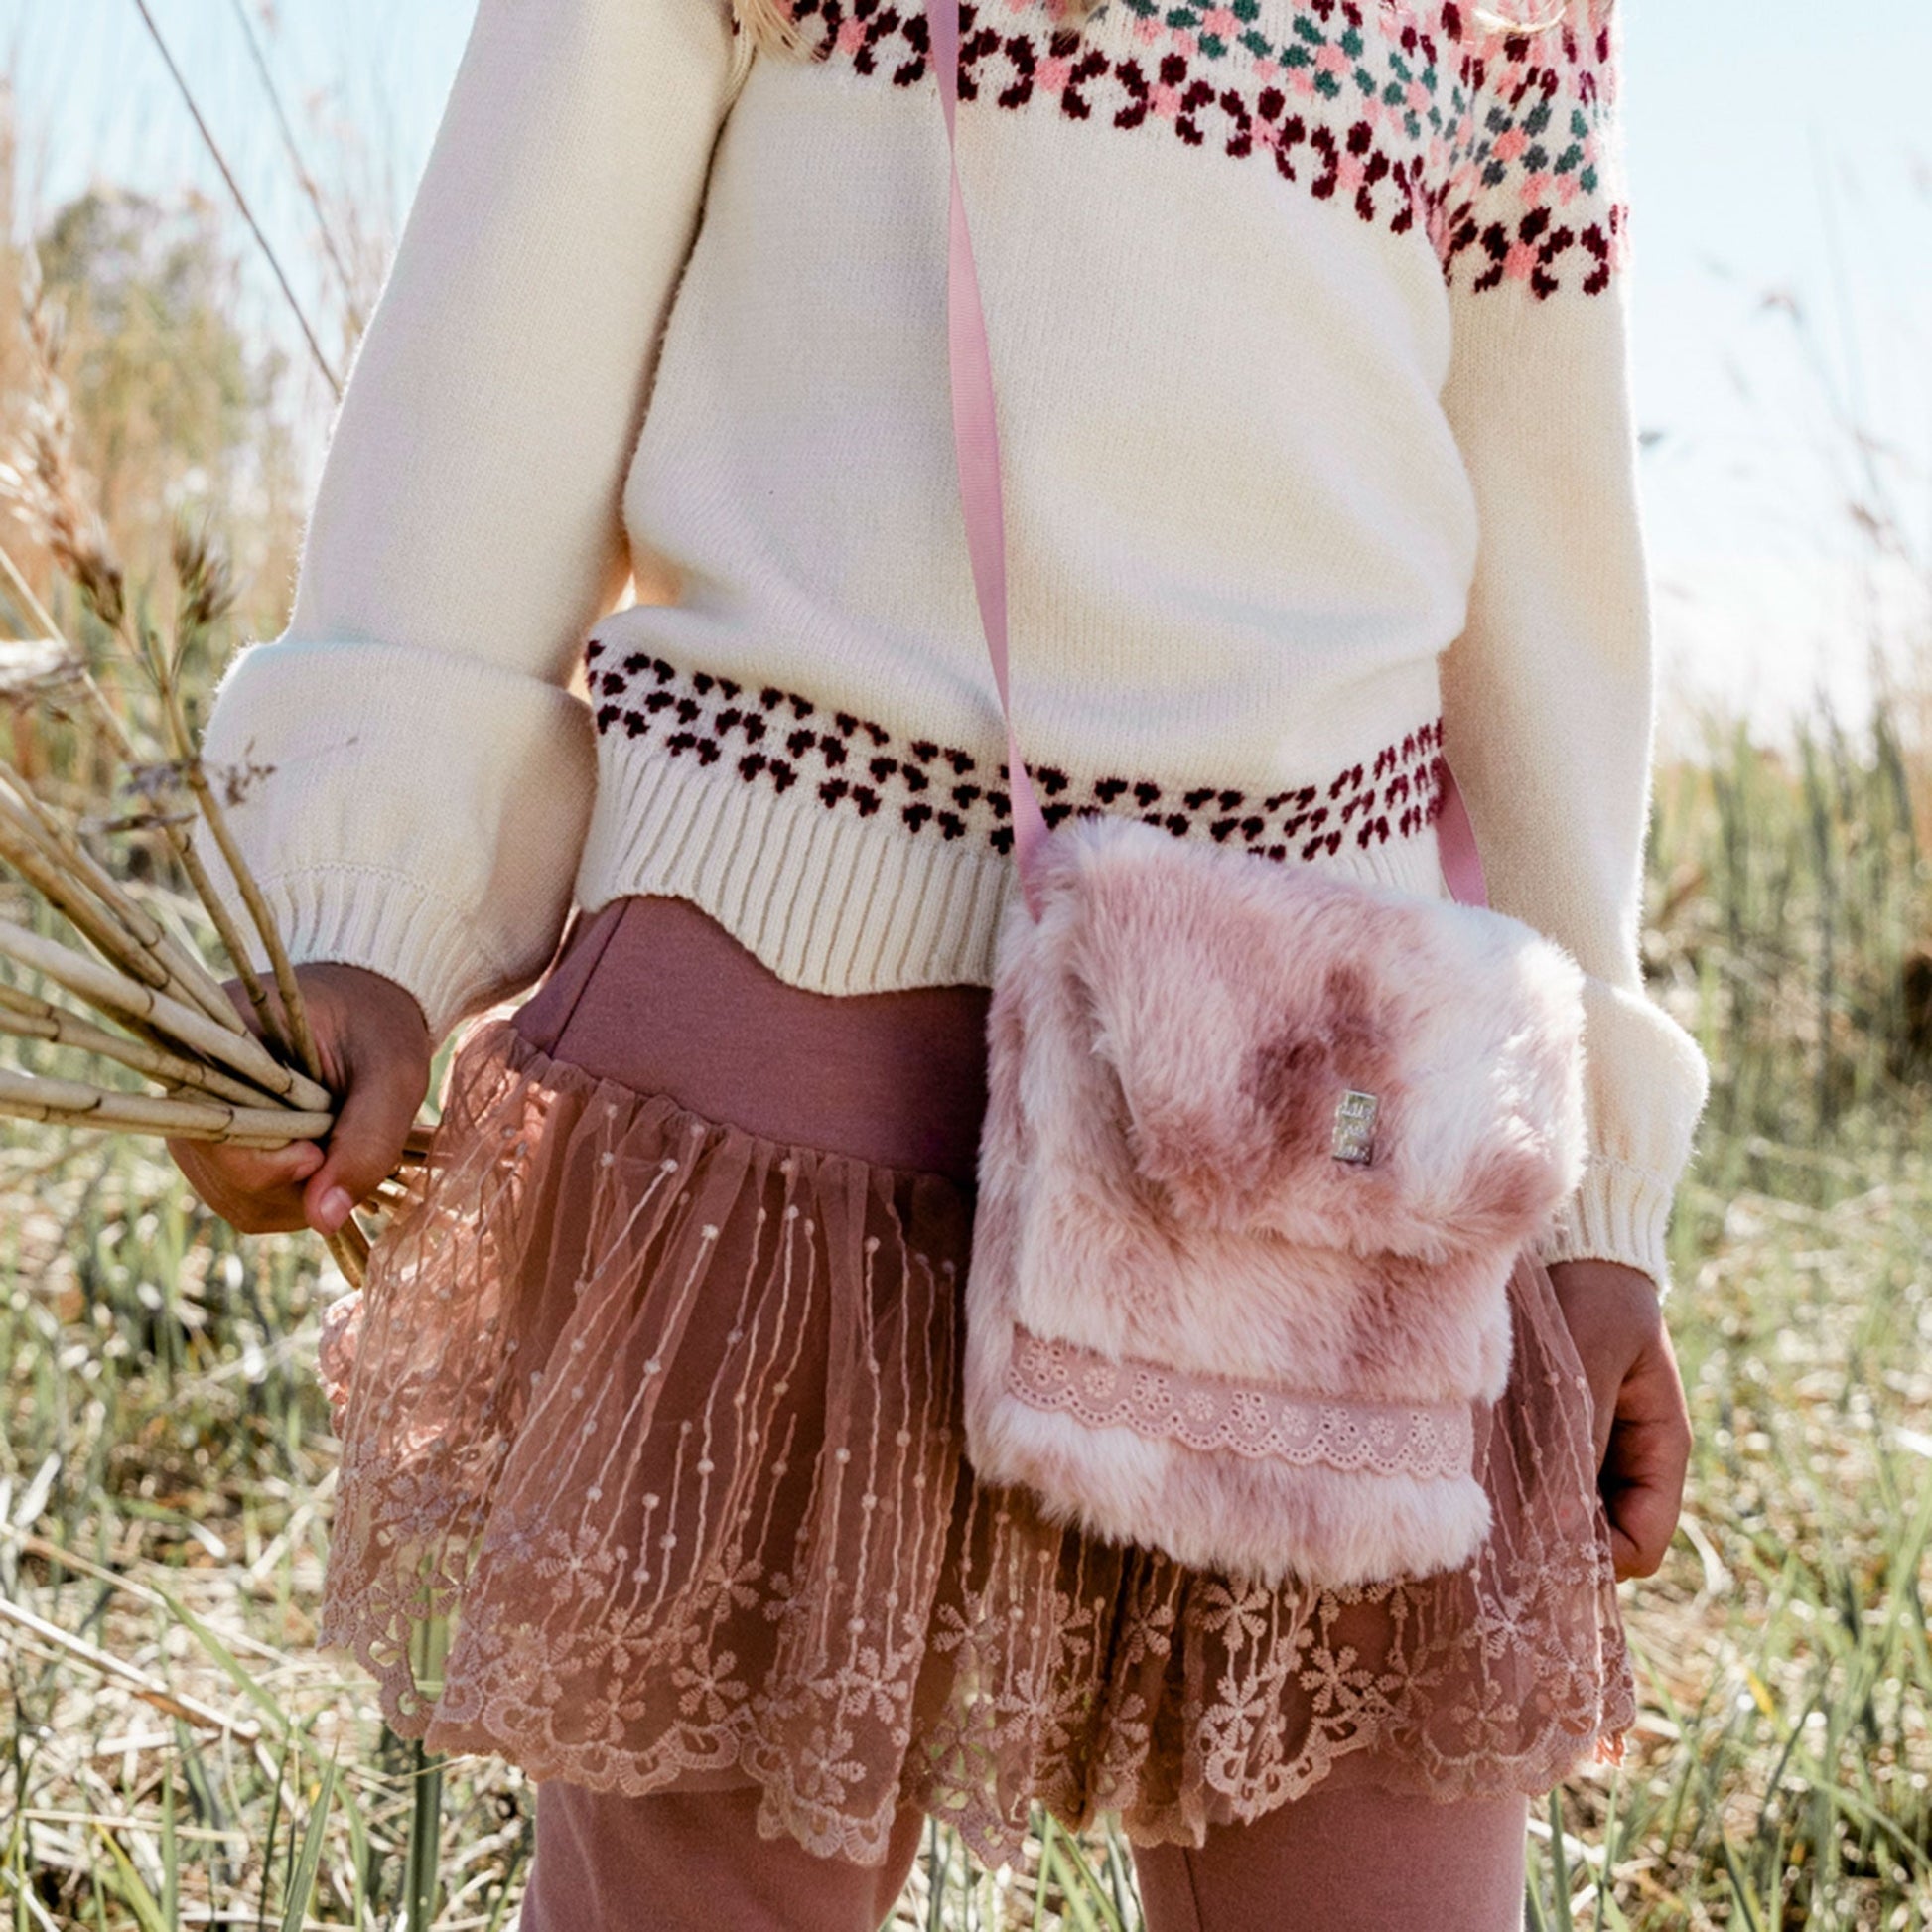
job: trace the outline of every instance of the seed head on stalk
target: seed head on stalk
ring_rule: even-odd
[[[0,1034],[89,1054],[162,1089],[159,1097],[117,1085],[0,1071],[0,1115],[267,1146],[326,1136],[334,1113],[300,988],[269,907],[227,824],[226,813],[267,768],[209,773],[202,763],[183,693],[184,660],[194,645],[233,611],[236,593],[228,557],[207,516],[178,516],[170,545],[175,594],[172,636],[166,640],[133,600],[74,451],[73,416],[60,366],[65,325],[31,258],[21,317],[33,385],[14,412],[13,433],[0,448],[0,497],[75,587],[85,607],[155,692],[162,754],[151,756],[0,544],[0,580],[40,636],[0,644],[0,703],[25,719],[86,722],[98,729],[140,805],[106,812],[64,809],[32,775],[0,757],[0,863],[68,922],[91,951],[44,935],[31,917],[0,920]],[[96,854],[88,839],[128,830],[159,834],[189,882],[256,1018],[252,1032],[202,959]],[[276,999],[250,964],[252,950],[196,847],[203,827],[222,855],[269,967]],[[349,1283],[360,1285],[369,1239],[352,1217],[328,1243]],[[389,1209],[408,1197],[407,1183],[391,1178],[377,1204]],[[421,1162],[424,1134],[406,1150],[402,1174]]]

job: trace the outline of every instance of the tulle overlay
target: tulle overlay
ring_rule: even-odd
[[[369,1666],[393,1727],[441,1749],[502,1752],[534,1776],[634,1793],[707,1780],[761,1788],[760,1829],[868,1863],[882,1860],[896,1808],[910,1798],[953,1824],[991,1863],[1016,1854],[1034,1798],[1075,1826],[1110,1808],[1137,1840],[1197,1842],[1207,1824],[1251,1819],[1332,1775],[1436,1794],[1543,1790],[1590,1757],[1615,1757],[1634,1700],[1590,1448],[1588,1394],[1545,1270],[1525,1258],[1511,1283],[1515,1350],[1509,1391],[1475,1434],[1495,1530],[1464,1571],[1342,1592],[1252,1588],[1045,1524],[1020,1494],[977,1485],[962,1458],[959,1311],[971,1229],[971,1192],[950,1180],[767,1140],[549,1057],[503,1018],[473,1027],[455,1056],[431,1158],[409,1205],[377,1245],[365,1290],[332,1311],[322,1355],[345,1447],[320,1636]],[[457,1611],[440,1683],[423,1669],[416,1620]]]

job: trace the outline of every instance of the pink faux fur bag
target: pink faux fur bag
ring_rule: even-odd
[[[1508,1283],[1517,1259],[1582,1177],[1582,973],[1559,946],[1481,904],[1480,862],[1451,777],[1442,819],[1445,865],[1473,905],[1407,895],[1192,841],[1120,815],[1075,818],[1049,833],[1018,748],[1009,705],[1004,543],[991,371],[954,150],[948,289],[954,419],[968,545],[1007,732],[1016,856],[1024,889],[1001,930],[990,1022],[990,1089],[966,1306],[967,1448],[982,1480],[1026,1485],[1057,1519],[1270,1585],[1289,1573],[1334,1587],[1451,1568],[1472,1556],[1489,1529],[1488,1499],[1473,1470],[1476,1411],[1502,1394],[1509,1366]],[[926,0],[949,145],[953,139],[958,60],[957,0]]]
[[[1153,1544],[1184,1562],[1275,1582],[1286,1572],[1337,1586],[1457,1566],[1488,1532],[1488,1498],[1472,1472],[1475,1406],[1501,1395],[1510,1361],[1507,1283],[1516,1259],[1582,1174],[1581,975],[1568,956],[1517,920],[1177,840],[1134,819],[1073,820],[1048,838],[1037,862],[1039,917],[1017,901],[1002,934],[990,1023],[991,1089],[966,1305],[968,1449],[982,1479],[1028,1485],[1057,1514],[1111,1538]]]

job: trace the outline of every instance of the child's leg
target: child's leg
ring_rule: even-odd
[[[560,1781],[538,1786],[535,1857],[519,1932],[877,1932],[899,1894],[919,1848],[924,1819],[915,1809],[900,1814],[886,1863],[877,1868],[813,1855],[792,1839],[761,1839],[755,1824],[759,1794],[754,1788],[663,1793],[637,1798],[599,1794]]]
[[[1164,1846],[1137,1849],[1135,1856],[1148,1932],[1519,1932],[1524,1916],[1527,1801],[1517,1796],[1447,1803],[1360,1786],[1341,1790],[1322,1785],[1248,1825],[1211,1829],[1200,1850]]]

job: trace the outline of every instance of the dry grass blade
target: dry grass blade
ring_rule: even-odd
[[[27,1530],[22,1529],[0,1518],[0,1537],[23,1551],[73,1575],[91,1578],[130,1597],[173,1614],[171,1598],[122,1572],[100,1565],[72,1550]],[[229,1649],[250,1654],[275,1665],[285,1661],[286,1652],[238,1631],[226,1637]]]
[[[320,1078],[321,1064],[307,1017],[305,1001],[273,917],[246,861],[234,839],[191,740],[175,680],[170,673],[161,680],[161,698],[186,781],[234,881],[268,957],[287,1021],[289,1042],[301,1067],[313,1078]]]
[[[104,913],[63,867],[58,856],[40,841],[32,821],[16,811],[0,792],[0,857],[80,932],[106,958],[141,983],[157,991],[174,992],[174,978],[112,918]]]
[[[129,1686],[140,1699],[196,1726],[225,1732],[245,1742],[252,1742],[260,1736],[260,1727],[251,1721],[233,1719],[185,1693],[179,1693],[130,1664],[74,1636],[5,1598],[0,1598],[0,1618],[32,1634],[35,1638],[90,1666],[94,1670]]]
[[[140,753],[96,681],[88,675],[79,684],[88,704],[152,810],[152,822],[161,830],[209,920],[266,1037],[281,1038],[279,1024],[262,982],[251,963],[248,949],[222,897],[195,848],[192,832],[168,807],[158,767],[141,759]]]
[[[81,591],[97,618],[126,643],[133,659],[155,676],[166,706],[169,671],[151,657],[140,635],[130,629],[123,571],[112,556],[106,530],[88,502],[82,475],[72,456],[73,428],[66,386],[60,372],[60,328],[36,281],[24,291],[22,318],[37,387],[23,402],[24,426],[0,471],[0,491]],[[165,809],[154,764],[142,758],[123,722],[76,651],[73,682],[103,733],[155,811],[155,819],[203,904],[267,1038],[283,1038],[239,931],[194,847],[192,830]],[[9,562],[6,573],[50,638],[61,631]],[[204,570],[188,589],[187,603],[209,609],[210,573]],[[313,1045],[302,1064],[312,1071]]]
[[[181,1138],[263,1148],[283,1147],[296,1140],[324,1139],[333,1125],[333,1115],[271,1108],[241,1108],[222,1101],[146,1095],[103,1089],[83,1083],[22,1074],[0,1068],[0,1116],[57,1124],[120,1128]]]
[[[352,1214],[340,1230],[327,1238],[328,1249],[349,1287],[359,1289],[364,1285],[371,1249],[371,1241]]]
[[[0,919],[0,955],[32,969],[102,1011],[143,1021],[247,1079],[271,1096],[308,1112],[332,1111],[335,1099],[326,1088],[276,1061],[253,1035],[229,1034],[179,1001],[136,984],[65,946]]]
[[[107,1058],[170,1088],[192,1088],[244,1107],[260,1107],[264,1097],[257,1089],[198,1059],[101,1028],[62,1007],[17,988],[0,984],[0,1034],[35,1039]]]
[[[59,310],[46,300],[35,253],[28,251],[20,321],[35,382],[13,396],[17,427],[0,468],[0,488],[30,533],[52,553],[107,626],[118,631],[126,617],[125,583],[99,515],[90,506],[82,474],[73,457],[74,427],[67,387],[60,374],[64,323]],[[29,591],[25,601],[40,621],[47,615]],[[17,593],[25,588],[17,572],[7,571]],[[46,634],[59,636],[58,626],[46,621]]]
[[[89,852],[79,838],[55,815],[17,772],[0,763],[0,775],[12,789],[11,799],[0,791],[0,801],[16,820],[27,820],[34,834],[57,854],[81,886],[87,888],[120,924],[131,940],[167,977],[153,984],[171,984],[173,992],[199,1006],[228,1031],[246,1031],[232,1005],[202,961],[163,926]]]

